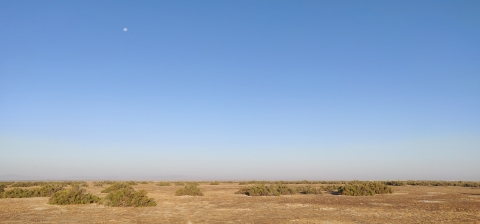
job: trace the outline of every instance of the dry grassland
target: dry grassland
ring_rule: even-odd
[[[394,194],[355,197],[335,195],[327,193],[323,195],[306,195],[268,196],[251,197],[234,193],[243,187],[235,183],[212,185],[203,182],[199,187],[205,196],[175,196],[175,191],[184,186],[159,186],[149,183],[145,184],[134,185],[135,190],[147,190],[148,196],[155,199],[157,206],[136,208],[130,207],[109,207],[97,204],[79,205],[48,205],[48,198],[14,198],[0,199],[0,223],[480,223],[480,188],[446,186],[393,186]],[[93,182],[88,182],[87,192],[103,197],[108,194],[100,192],[106,187],[93,186]]]

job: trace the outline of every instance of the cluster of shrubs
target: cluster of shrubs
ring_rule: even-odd
[[[84,187],[88,187],[88,184],[84,181],[62,181],[58,182],[46,181],[23,181],[19,182],[11,182],[9,185],[9,187],[31,187],[36,186],[55,185],[59,185],[65,187],[69,185],[71,186],[75,185],[79,185]]]
[[[5,188],[8,186],[6,184],[2,183],[0,183],[0,199],[2,196],[4,191],[4,187]]]
[[[212,181],[214,182],[210,182],[210,185],[220,185],[220,182],[216,181]]]
[[[169,182],[159,182],[154,185],[161,186],[171,186],[171,183]]]
[[[239,182],[239,185],[261,184],[265,184],[263,185],[270,184],[304,184],[308,185],[315,184],[345,184],[349,182],[347,181],[311,181],[303,180],[301,181],[245,181]]]
[[[85,189],[80,188],[80,185],[74,185],[71,189],[67,189],[59,191],[53,194],[49,200],[49,204],[67,205],[68,204],[84,204],[97,203],[101,201],[101,199],[97,196],[88,193],[87,194]]]
[[[393,193],[392,188],[380,182],[363,182],[361,183],[357,183],[347,184],[338,188],[338,193],[342,195],[359,196],[372,196],[376,194],[382,194]]]
[[[180,182],[174,182],[174,185],[177,186],[184,186],[184,183],[179,181]]]
[[[27,189],[17,188],[17,187],[10,190],[6,191],[5,192],[3,188],[1,188],[3,192],[0,196],[3,198],[19,198],[40,197],[49,197],[53,194],[61,190],[63,190],[63,186],[59,185],[48,184],[43,186],[39,188]]]
[[[419,186],[452,186],[471,187],[480,187],[480,182],[472,182],[466,181],[468,182],[462,181],[424,181],[408,180],[410,181],[406,181],[406,185]]]
[[[298,193],[305,194],[323,194],[322,189],[320,188],[316,188],[312,187],[309,185],[305,186],[297,187],[296,190]]]
[[[147,192],[143,190],[135,191],[131,185],[127,183],[118,183],[114,184],[107,188],[102,191],[102,193],[109,193],[103,200],[103,204],[108,206],[119,207],[137,207],[156,206],[156,201],[155,203],[154,199],[146,197]]]
[[[175,195],[180,196],[186,195],[195,196],[203,196],[203,194],[199,188],[198,187],[199,184],[197,183],[187,183],[184,188],[178,189],[175,193]]]
[[[284,184],[273,184],[269,185],[259,184],[255,184],[255,185],[243,188],[236,192],[236,194],[244,194],[250,196],[274,196],[287,195],[291,195],[296,193],[296,190]]]

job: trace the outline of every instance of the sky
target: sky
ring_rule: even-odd
[[[480,1],[374,1],[105,1],[19,1],[0,1],[0,175],[12,174],[48,178],[81,177],[94,178],[157,178],[174,175],[181,175],[190,178],[229,180],[390,180],[411,179],[434,180],[480,180]]]

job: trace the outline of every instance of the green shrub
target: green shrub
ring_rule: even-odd
[[[325,186],[321,186],[320,188],[324,191],[337,191],[339,187],[340,186],[334,185],[329,185]]]
[[[17,182],[13,183],[10,187],[25,187],[40,186],[45,184],[45,182],[41,182],[37,181],[35,182]]]
[[[99,187],[103,186],[103,184],[99,182],[93,182],[93,186]]]
[[[214,182],[210,182],[210,185],[220,185],[220,182],[216,181],[212,181]]]
[[[184,183],[182,182],[174,182],[175,186],[184,186]]]
[[[61,185],[49,185],[51,184],[40,187],[41,188],[27,189],[15,188],[11,190],[3,192],[3,197],[5,198],[17,198],[38,197],[48,197],[57,192],[64,189]]]
[[[298,193],[305,194],[323,194],[322,190],[320,188],[316,188],[312,187],[309,185],[301,187],[299,187],[295,188]]]
[[[148,182],[146,181],[139,181],[138,184],[148,184]]]
[[[133,181],[125,181],[124,183],[131,185],[138,185],[137,182]]]
[[[108,193],[119,190],[128,188],[132,188],[133,189],[130,184],[129,184],[122,182],[117,182],[119,183],[114,183],[114,184],[101,191],[101,193]]]
[[[103,185],[103,184],[107,185],[111,185],[119,182],[117,181],[113,181],[108,180],[104,181],[97,182],[99,183]]]
[[[197,185],[193,184],[187,184],[184,188],[178,189],[175,194],[175,195],[180,196],[184,195],[197,196],[203,196],[203,194],[200,189],[199,189]]]
[[[383,181],[385,182],[381,182],[387,185],[396,186],[403,186],[407,185],[407,182],[405,181]]]
[[[284,184],[275,184],[269,185],[257,184],[252,186],[243,188],[236,192],[236,194],[245,194],[249,196],[272,196],[289,195],[294,194],[296,193],[295,189],[291,188]]]
[[[67,205],[70,204],[85,204],[96,203],[100,201],[100,197],[87,193],[85,189],[80,188],[80,185],[75,185],[70,189],[62,190],[57,192],[53,194],[49,200],[49,204]]]
[[[159,182],[155,184],[158,186],[171,186],[171,183],[169,182]]]
[[[392,189],[388,186],[379,182],[370,182],[366,183],[352,184],[347,184],[344,186],[339,187],[338,192],[338,193],[343,195],[358,196],[372,196],[376,194],[382,194],[393,193]]]
[[[155,200],[146,196],[147,192],[143,190],[135,191],[130,185],[126,188],[122,188],[111,192],[104,198],[103,203],[108,206],[117,207],[137,207],[156,206]]]
[[[6,184],[0,183],[0,197],[1,199],[1,195],[4,191],[4,187],[5,188],[8,186]]]

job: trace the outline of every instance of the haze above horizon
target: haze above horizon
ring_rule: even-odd
[[[480,180],[480,1],[129,1],[19,1],[0,1],[0,175],[10,174],[50,178],[74,176],[102,177],[113,176],[160,176],[179,175],[220,179],[353,180],[419,179],[426,180]]]

